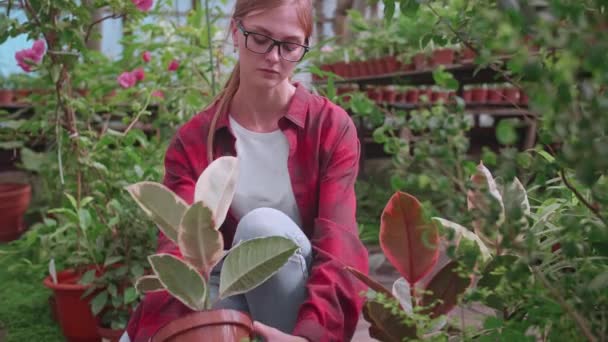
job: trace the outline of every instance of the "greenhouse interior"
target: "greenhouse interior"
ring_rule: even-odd
[[[275,342],[384,341],[608,341],[608,0],[0,0],[0,342],[263,341]]]

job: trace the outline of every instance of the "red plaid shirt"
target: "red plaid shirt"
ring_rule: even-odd
[[[286,115],[278,122],[289,143],[288,168],[295,197],[302,219],[302,228],[311,241],[313,249],[313,266],[307,283],[308,297],[299,310],[297,324],[292,334],[305,337],[312,341],[348,341],[353,336],[363,303],[360,293],[366,288],[342,269],[345,265],[351,266],[367,274],[368,268],[368,253],[359,239],[355,215],[356,203],[354,187],[359,165],[360,147],[355,126],[345,111],[325,98],[312,94],[298,83]],[[164,184],[187,202],[192,204],[195,184],[199,176],[208,165],[206,143],[212,117],[217,105],[213,105],[184,124],[174,137],[165,157],[165,171]],[[163,291],[147,294],[131,318],[127,330],[132,341],[147,341],[163,324],[192,311]],[[235,139],[230,130],[227,114],[218,118],[214,146],[214,158],[224,155],[235,155]],[[229,213],[221,229],[226,247],[231,245],[237,222]],[[180,255],[178,247],[160,233],[158,251]]]

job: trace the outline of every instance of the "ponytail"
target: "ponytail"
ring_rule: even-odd
[[[210,164],[213,160],[213,144],[217,122],[220,116],[228,111],[231,102],[239,87],[240,81],[240,65],[238,61],[232,72],[223,89],[216,97],[213,102],[214,104],[217,100],[218,105],[211,122],[207,139],[207,158]]]

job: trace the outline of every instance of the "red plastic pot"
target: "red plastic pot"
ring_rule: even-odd
[[[472,63],[476,57],[476,53],[471,49],[467,47],[460,51],[460,59],[461,63],[465,64]]]
[[[426,68],[427,63],[425,54],[421,53],[417,53],[419,54],[414,55],[412,59],[412,61],[415,67],[415,70],[422,70]]]
[[[412,61],[411,63],[400,63],[399,71],[403,71],[407,72],[409,71],[413,71],[417,68],[415,68],[415,65]]]
[[[432,96],[433,92],[432,89],[425,89],[423,90],[419,90],[418,94],[419,100],[420,101],[422,101],[422,97],[425,96],[426,96],[426,102],[431,102],[432,100]]]
[[[447,103],[448,101],[448,92],[444,91],[433,91],[431,95],[431,101],[432,103],[436,103],[442,101],[443,103]]]
[[[487,92],[487,102],[496,104],[498,103],[502,103],[504,98],[502,89],[489,89]]]
[[[419,101],[419,93],[420,93],[418,89],[411,89],[406,92],[406,102],[410,104],[417,104]]]
[[[473,102],[473,101],[472,97],[473,93],[472,89],[467,89],[463,91],[463,99],[465,103],[469,103]]]
[[[478,103],[486,103],[487,99],[487,89],[483,88],[473,88],[472,93],[472,101]]]
[[[222,309],[223,310],[216,310],[196,312],[186,315],[168,323],[159,329],[149,342],[188,342],[211,341],[242,341],[240,340],[251,338],[253,322],[249,316],[239,311]]]
[[[58,283],[53,283],[51,277],[47,276],[43,282],[46,287],[54,291],[56,309],[58,318],[62,332],[68,342],[100,342],[101,338],[97,330],[97,325],[98,321],[91,312],[89,304],[90,300],[94,297],[95,293],[82,300],[81,297],[90,286],[81,285],[77,283],[81,276],[81,275],[70,269],[57,273]]]
[[[6,183],[0,185],[0,242],[8,242],[16,239],[24,232],[23,216],[29,205],[31,198],[31,186],[28,184]]]
[[[387,74],[388,73],[394,73],[401,69],[401,64],[394,56],[387,56],[382,59],[382,60],[385,66],[384,68]]]
[[[520,92],[518,88],[512,87],[508,87],[503,89],[503,94],[506,102],[511,104],[515,104],[519,103],[520,97]]]
[[[397,92],[394,90],[388,89],[384,89],[382,92],[382,101],[383,101],[387,103],[394,103],[396,102]]]
[[[14,94],[12,90],[8,89],[0,89],[0,104],[11,104],[13,101]]]
[[[431,59],[432,66],[443,65],[452,65],[454,62],[454,58],[455,54],[453,49],[446,48],[444,49],[438,49],[433,51]]]
[[[396,96],[395,101],[397,103],[402,103],[406,102],[406,92],[398,92]]]

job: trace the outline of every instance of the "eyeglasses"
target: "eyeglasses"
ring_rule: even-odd
[[[309,50],[308,46],[296,43],[276,40],[266,35],[246,30],[245,29],[239,20],[237,27],[245,37],[245,47],[252,52],[259,54],[265,54],[271,51],[276,46],[278,46],[279,54],[284,60],[292,62],[298,62],[302,60],[304,56]]]

